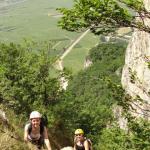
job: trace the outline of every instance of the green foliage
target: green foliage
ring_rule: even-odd
[[[121,2],[127,5],[127,6],[135,11],[139,12],[144,10],[147,11],[144,9],[143,0],[119,0],[119,2]]]
[[[7,122],[5,119],[5,121],[1,119],[0,124],[0,149],[7,150],[13,150],[11,149],[18,150],[28,150],[28,149],[27,145],[23,142],[23,131],[22,133],[23,128],[21,124],[22,124],[22,119],[20,114],[18,115],[15,114],[14,111],[9,108],[9,109],[2,104],[0,104],[0,111],[1,111],[5,112],[7,120]]]
[[[150,122],[147,120],[143,119],[137,120],[139,119],[134,119],[129,122],[129,127],[132,132],[133,137],[132,139],[134,146],[136,150],[141,150],[141,149],[145,150],[149,150],[150,148]]]
[[[122,55],[124,52],[127,45],[127,43],[119,42],[121,43],[106,43],[108,44],[104,43],[100,44],[95,48],[91,49],[89,54],[92,61],[94,63],[98,61],[104,61],[108,60],[109,61],[117,59],[123,60],[124,59],[124,55]],[[120,56],[119,58],[117,57]],[[111,46],[111,50],[110,48]]]
[[[6,108],[5,112],[9,112],[13,110],[13,113],[8,113],[12,116],[9,118],[8,116],[9,123],[13,129],[12,133],[9,128],[8,127],[9,133],[5,135],[0,134],[1,137],[6,136],[10,137],[10,140],[12,134],[16,136],[21,135],[20,139],[23,139],[24,126],[29,118],[30,111],[36,110],[40,111],[43,115],[46,114],[48,121],[48,127],[52,127],[57,129],[55,122],[57,122],[57,118],[56,113],[57,107],[60,101],[61,95],[63,91],[60,87],[59,76],[51,77],[51,71],[53,71],[53,65],[56,59],[49,54],[51,54],[51,50],[49,46],[42,46],[37,43],[28,42],[24,45],[21,45],[12,43],[8,44],[0,44],[0,64],[1,62],[0,71],[0,101],[2,105]],[[15,142],[14,145],[12,144],[15,140],[11,139],[9,145],[10,149],[25,149],[24,145],[23,145],[22,141],[17,146],[18,141]],[[62,72],[61,75],[69,77],[67,70],[64,71],[66,72]],[[1,149],[8,149],[8,145],[5,146]],[[7,140],[2,141],[4,144],[8,142]]]
[[[148,121],[135,119],[128,111],[132,108],[131,106],[132,100],[130,96],[126,94],[120,84],[121,73],[121,69],[124,63],[124,51],[126,47],[126,43],[103,43],[90,50],[89,56],[93,63],[93,65],[85,70],[80,72],[78,75],[74,76],[68,87],[67,91],[64,93],[62,103],[60,103],[59,108],[55,110],[56,114],[64,124],[67,129],[71,131],[70,137],[76,128],[83,128],[88,137],[93,140],[93,145],[94,149],[99,150],[108,150],[112,149],[119,150],[148,150],[150,147],[150,140],[149,135],[150,125]],[[116,104],[122,106],[125,116],[128,120],[128,125],[126,131],[119,128],[113,115],[112,110]]]
[[[150,62],[148,60],[147,65],[150,70]]]
[[[63,121],[66,127],[72,131],[77,128],[83,128],[88,135],[96,144],[99,137],[98,136],[104,128],[114,120],[112,112],[112,106],[116,101],[113,96],[113,92],[107,86],[105,78],[107,77],[119,84],[120,80],[116,72],[118,68],[122,67],[123,61],[123,54],[126,47],[122,46],[122,50],[120,45],[116,43],[112,44],[99,44],[96,48],[91,50],[90,55],[93,60],[95,60],[94,64],[89,68],[81,72],[77,75],[73,77],[72,81],[69,82],[69,86],[67,90],[64,95],[58,114]],[[106,59],[102,56],[106,54],[105,47],[110,50],[107,53],[108,57]],[[97,51],[101,53],[100,57],[95,57],[95,52]],[[112,66],[115,64],[117,65],[112,69]],[[116,53],[114,54],[114,50]],[[61,110],[61,115],[60,113]]]
[[[128,135],[126,134],[124,130],[123,130],[118,127],[111,127],[113,128],[108,128],[103,130],[101,136],[99,138],[99,143],[96,147],[97,150],[99,149],[100,150],[107,150],[111,149],[118,150],[132,150],[134,149],[130,148],[131,146],[131,142]]]
[[[36,109],[48,116],[49,123],[54,127],[51,131],[56,132],[60,134],[66,130],[65,134],[69,135],[70,130],[70,139],[73,133],[76,128],[83,128],[88,137],[92,139],[94,148],[98,150],[107,150],[111,149],[122,150],[149,150],[150,146],[150,125],[148,121],[142,120],[137,120],[128,113],[132,101],[130,96],[125,95],[124,91],[120,85],[121,69],[124,62],[124,51],[126,47],[126,43],[103,43],[90,50],[89,58],[93,61],[93,65],[72,78],[68,75],[71,73],[67,70],[60,75],[67,76],[71,81],[66,92],[60,89],[58,80],[50,76],[52,63],[55,59],[50,57],[48,50],[38,48],[39,52],[35,52],[36,46],[33,48],[31,43],[26,46],[17,45],[12,43],[8,45],[4,44],[0,44],[0,98],[1,104],[5,105],[9,110],[13,109],[15,112],[10,114],[15,117],[10,118],[10,122],[15,124],[14,132],[21,134],[19,129],[23,130],[24,124],[23,119],[24,121],[25,115],[29,114],[31,110]],[[129,122],[128,127],[128,132],[119,129],[115,123],[115,119],[112,112],[112,105],[117,104],[122,106],[125,112]],[[10,147],[14,149],[21,149],[22,145],[9,143]],[[1,137],[5,137],[8,135],[0,134]],[[9,148],[5,144],[5,149]],[[8,141],[3,141],[7,144]]]
[[[24,114],[28,114],[34,109],[38,109],[42,111],[43,111],[50,106],[51,106],[55,103],[61,92],[57,78],[51,78],[50,74],[51,72],[52,64],[55,58],[51,58],[48,51],[42,48],[39,52],[35,52],[31,45],[25,46],[18,45],[11,43],[7,45],[5,44],[0,44],[0,61],[1,65],[0,74],[0,95],[1,103],[5,104],[8,107],[14,109],[14,110],[17,114],[21,113]]]
[[[136,18],[139,17],[143,20],[143,16],[144,18],[148,13],[146,9],[144,8],[143,1],[141,0],[135,1],[137,0],[74,0],[74,5],[71,9],[61,8],[58,9],[63,15],[62,19],[60,20],[58,25],[62,27],[64,29],[71,31],[78,31],[82,30],[86,28],[90,28],[93,33],[97,34],[113,32],[118,28],[121,27],[134,27],[147,32],[150,32],[150,29],[141,21],[137,21]],[[139,15],[134,15],[137,14]]]
[[[138,96],[134,99],[129,95],[125,93],[123,88],[118,84],[114,83],[114,81],[106,78],[105,80],[107,81],[106,84],[107,84],[109,89],[112,90],[113,94],[113,96],[116,100],[118,105],[120,105],[123,109],[123,113],[128,122],[126,132],[122,133],[125,135],[117,137],[116,133],[114,126],[111,127],[111,132],[109,132],[109,129],[103,132],[103,133],[101,136],[103,143],[102,142],[102,147],[105,147],[106,145],[106,149],[109,149],[109,147],[114,147],[119,150],[121,149],[141,150],[141,149],[146,150],[148,150],[150,147],[150,140],[149,136],[150,124],[149,120],[138,118],[135,117],[130,113],[135,109],[132,107],[132,103],[136,103],[143,102],[143,100]],[[120,139],[120,140],[115,141],[117,140],[113,137],[116,137]],[[110,137],[108,137],[105,139],[105,134]],[[114,140],[111,140],[107,139],[108,138],[112,139]],[[124,145],[120,145],[121,142]],[[106,134],[110,133],[109,134],[109,135]]]
[[[145,120],[134,120],[134,122],[130,122],[128,128],[129,126],[128,132],[117,127],[117,125],[111,127],[103,130],[101,136],[100,134],[98,145],[94,148],[101,150],[107,150],[111,149],[120,150],[149,150],[150,146],[150,140],[149,136],[150,126],[149,122]]]

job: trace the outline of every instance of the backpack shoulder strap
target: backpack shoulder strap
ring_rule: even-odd
[[[28,128],[28,134],[30,134],[32,130],[32,125],[30,121],[28,124],[27,122]]]
[[[43,123],[41,121],[40,126],[40,134],[42,135],[44,131],[44,127],[45,127]],[[28,134],[30,134],[32,130],[32,125],[30,121],[27,125],[28,125]]]
[[[89,145],[90,150],[94,150],[92,148],[92,144],[91,140],[86,138],[85,141],[87,141]]]
[[[45,127],[42,121],[40,124],[40,134],[42,135],[44,131],[44,127]]]
[[[90,150],[93,150],[92,145],[92,141],[89,139],[87,139],[90,146]]]
[[[88,142],[91,146],[92,144],[92,143],[90,139],[87,139]]]

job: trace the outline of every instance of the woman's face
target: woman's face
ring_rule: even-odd
[[[79,140],[83,140],[84,139],[84,135],[82,134],[75,134],[75,137]]]
[[[33,118],[31,121],[32,125],[36,128],[40,126],[40,123],[41,119],[39,118]]]

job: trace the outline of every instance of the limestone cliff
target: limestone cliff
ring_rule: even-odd
[[[138,95],[143,101],[142,104],[135,102],[133,102],[133,106],[136,110],[135,109],[135,114],[139,116],[142,116],[150,118],[150,34],[143,31],[135,30],[130,41],[126,51],[125,62],[125,63],[122,74],[122,84],[127,93],[134,98]],[[144,4],[146,9],[150,12],[150,0],[144,0]],[[150,19],[146,18],[144,18],[144,21],[145,25],[150,26]]]

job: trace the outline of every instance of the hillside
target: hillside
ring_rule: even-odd
[[[150,46],[149,42],[150,38],[150,32],[149,23],[150,15],[149,0],[140,1],[130,0],[97,0],[82,0],[74,1],[64,0],[60,1],[46,0],[23,0],[9,0],[1,1],[0,13],[0,149],[7,150],[26,150],[30,149],[26,142],[29,138],[24,140],[24,128],[27,123],[32,123],[31,132],[26,128],[26,135],[30,134],[30,138],[35,141],[39,140],[42,135],[49,138],[53,150],[60,150],[64,147],[72,147],[75,145],[89,147],[88,143],[80,141],[75,142],[74,137],[80,140],[90,139],[94,150],[150,150],[150,137],[149,104],[150,100],[149,83],[150,63],[149,58]],[[36,117],[30,118],[30,113],[34,110],[41,112]],[[62,63],[61,69],[56,70],[55,65],[57,61]],[[45,124],[40,123],[41,113],[45,120]],[[76,135],[75,130],[80,128],[84,130]],[[68,82],[65,88],[61,87],[64,81]],[[56,8],[61,6],[66,8],[61,8],[56,11]]]
[[[42,55],[36,58],[36,62],[31,66],[34,69],[29,70],[28,65],[29,58],[34,60],[34,53],[28,53],[22,49],[22,56],[17,55],[14,57],[12,57],[14,64],[16,67],[12,74],[10,74],[11,70],[11,66],[9,66],[9,61],[6,59],[9,58],[9,53],[5,52],[5,61],[0,62],[8,67],[4,74],[9,74],[10,78],[12,75],[17,79],[9,79],[1,76],[1,92],[5,89],[4,84],[2,87],[2,80],[6,82],[9,89],[2,93],[1,94],[1,99],[3,99],[1,102],[1,110],[5,111],[8,118],[9,123],[14,128],[12,131],[6,132],[8,129],[1,126],[2,132],[1,136],[8,137],[8,139],[1,142],[5,145],[8,143],[8,147],[5,146],[6,148],[14,146],[16,150],[17,149],[25,149],[19,144],[22,142],[15,139],[10,140],[9,145],[8,141],[11,135],[19,136],[21,141],[23,138],[23,131],[24,125],[27,120],[28,112],[37,107],[42,101],[44,102],[39,109],[48,115],[50,136],[51,141],[53,146],[60,147],[72,145],[71,138],[72,140],[72,133],[74,129],[81,125],[85,130],[86,132],[90,131],[89,136],[91,136],[91,139],[96,141],[97,137],[93,133],[98,131],[111,117],[111,111],[110,106],[115,102],[112,97],[108,99],[106,94],[104,95],[102,94],[106,93],[110,96],[109,90],[105,84],[105,81],[98,80],[111,73],[111,79],[116,81],[117,77],[116,70],[122,66],[123,62],[123,57],[125,46],[123,48],[121,45],[104,43],[92,49],[91,50],[90,56],[93,62],[92,67],[79,73],[79,74],[74,77],[66,91],[58,93],[55,96],[54,91],[57,92],[57,87],[55,83],[54,79],[47,80],[47,84],[44,80],[44,76],[41,78],[38,73],[39,68],[44,66],[45,62],[44,63],[41,59],[41,63],[39,67],[34,68]],[[43,99],[46,96],[42,94],[41,85],[47,86],[51,92],[47,98]],[[93,111],[92,115],[93,116],[89,115],[90,111],[88,113],[88,107],[80,109],[80,104],[81,102],[83,107],[87,103],[89,103],[89,107],[94,106],[90,110],[92,109],[97,111]],[[97,114],[94,113],[102,114],[98,117],[102,118],[96,121],[93,117]],[[20,50],[17,47],[13,50],[15,55]],[[3,46],[3,50],[7,51],[10,46]],[[21,57],[25,60],[18,62],[18,57]],[[13,102],[13,101],[11,95],[14,95],[17,99]],[[63,132],[67,132],[63,136],[56,137]],[[90,117],[90,122],[85,123],[83,122]],[[14,76],[13,74],[18,72],[18,71],[23,73]],[[83,110],[78,115],[76,114],[78,110],[79,109]],[[53,86],[53,90],[49,87],[50,81]],[[36,78],[40,78],[41,81],[36,80],[38,84],[35,83]],[[91,103],[97,103],[97,107],[96,107]],[[102,124],[101,120],[105,116],[105,122],[104,119]],[[29,71],[35,70],[31,75]],[[19,117],[10,118],[10,116],[17,116]],[[14,82],[14,86],[8,83]],[[88,117],[82,119],[82,115]],[[10,104],[14,103],[15,108]],[[12,45],[12,48],[15,48],[15,45]],[[31,85],[33,90],[29,89]],[[39,99],[39,94],[41,95],[41,99]],[[111,49],[108,51],[110,47],[115,49]],[[106,49],[108,49],[106,54],[105,52]],[[25,63],[23,68],[22,63]],[[29,75],[31,80],[29,82]],[[121,82],[119,79],[117,83]],[[34,76],[35,80],[32,81]],[[101,89],[100,94],[98,91]],[[89,88],[91,92],[89,94]],[[49,98],[53,96],[53,99]],[[44,109],[47,109],[46,113]],[[82,94],[84,90],[84,95]],[[9,106],[9,111],[7,110]],[[96,126],[99,124],[101,126]],[[47,70],[44,71],[41,75]],[[77,93],[77,97],[75,96]],[[74,119],[74,115],[76,116]]]
[[[71,7],[73,1],[67,0],[60,1],[58,0],[44,0],[46,1],[40,0],[13,1],[2,1],[0,9],[1,14],[0,17],[0,41],[6,43],[13,42],[15,43],[38,42],[42,44],[47,42],[47,47],[51,50],[51,54],[57,57],[61,55],[82,33],[78,33],[62,30],[56,25],[61,16],[59,12],[55,9],[61,6],[62,7]],[[68,56],[65,60],[64,65],[75,73],[82,69],[83,69],[83,63],[85,56],[88,52],[90,48],[91,48],[99,41],[98,37],[90,33],[73,48],[73,52],[75,53],[76,57],[73,58]],[[74,62],[78,63],[78,67],[73,65]],[[81,56],[78,53],[80,52]]]

